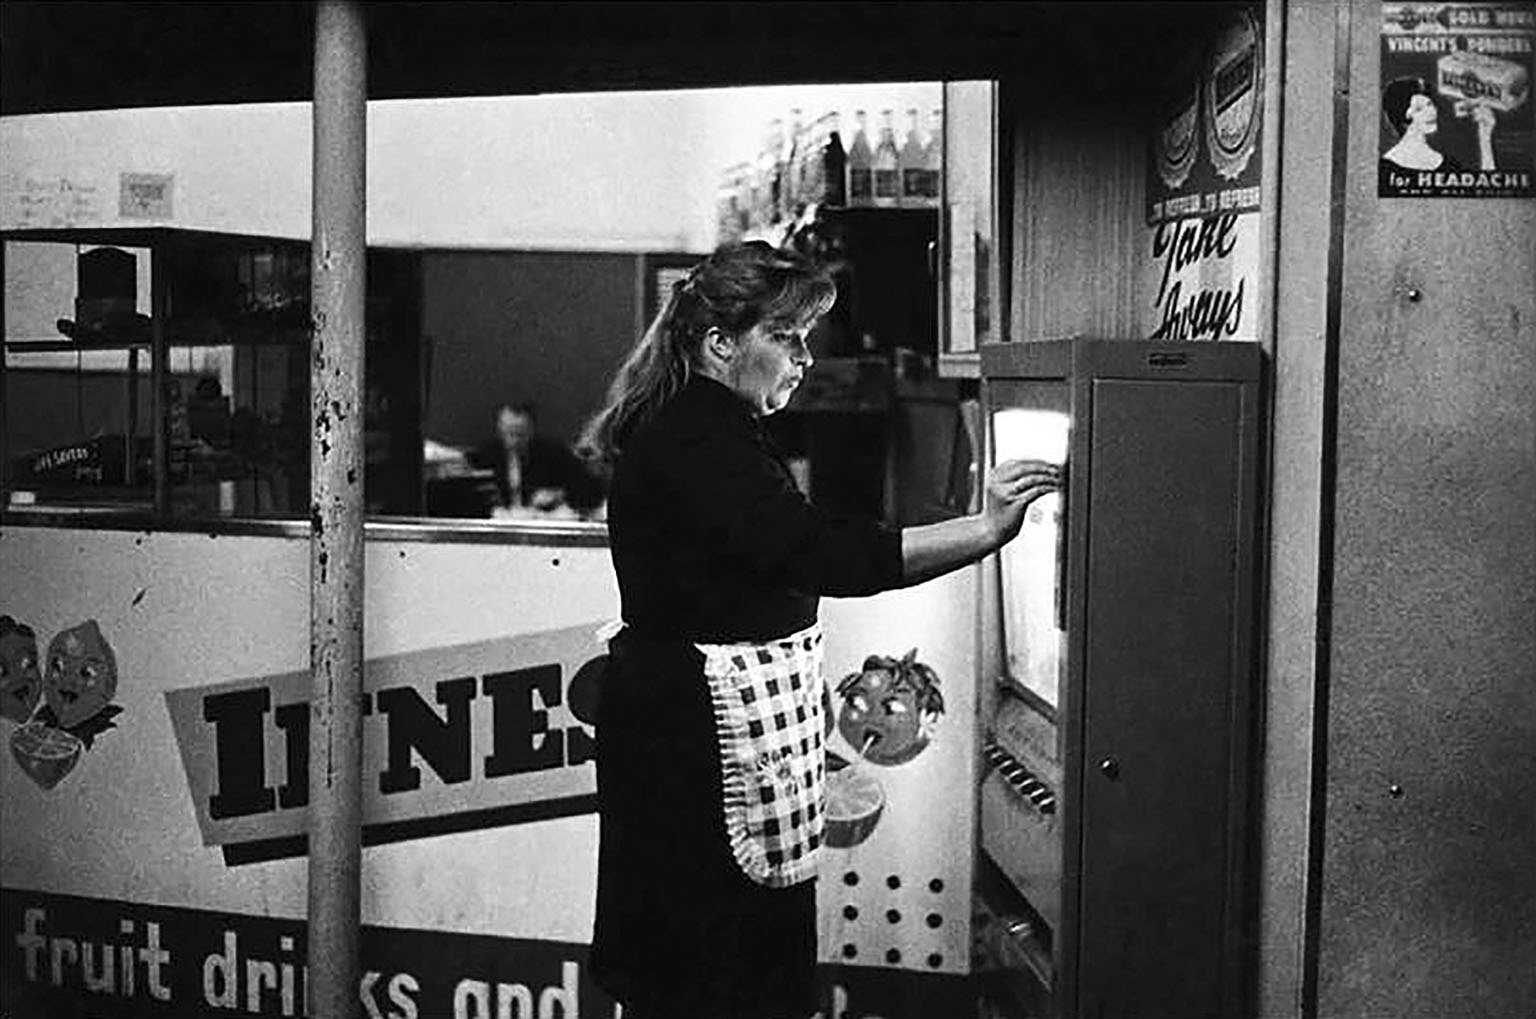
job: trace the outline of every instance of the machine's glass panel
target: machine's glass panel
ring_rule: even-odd
[[[1000,551],[1003,630],[1007,675],[1012,682],[1055,709],[1058,700],[1065,634],[1059,608],[1062,498],[1055,493],[1038,499],[1029,509],[1019,535]],[[1066,386],[1055,383],[1015,383],[1002,390],[1010,398],[994,403],[991,418],[993,464],[1013,459],[1036,459],[1064,465],[1067,457],[1069,427]]]

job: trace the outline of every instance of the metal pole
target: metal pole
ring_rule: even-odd
[[[360,964],[361,782],[364,558],[362,389],[365,328],[365,197],[366,49],[362,5],[354,0],[320,0],[316,8],[313,121],[311,428],[310,654],[312,667],[308,887],[308,1015],[317,1019],[346,1019],[358,1013]]]
[[[166,321],[170,306],[167,292],[169,244],[152,245],[150,257],[151,285],[151,345],[150,360],[152,440],[152,505],[155,518],[162,523],[169,517],[170,502],[167,381],[169,377]]]
[[[4,514],[10,507],[11,475],[10,464],[12,457],[9,441],[8,424],[7,372],[6,367],[9,353],[8,338],[4,308],[6,302],[3,298],[3,283],[5,279],[6,243],[0,239],[0,520],[4,519]]]

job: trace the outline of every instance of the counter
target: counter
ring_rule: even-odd
[[[31,508],[0,520],[0,613],[31,629],[40,650],[92,620],[117,679],[79,745],[42,746],[16,718],[0,721],[10,752],[0,757],[0,936],[22,949],[5,953],[0,974],[8,1013],[45,1014],[49,1008],[106,1015],[300,1014],[306,881],[309,540],[305,521],[220,519],[161,522],[133,513]],[[362,994],[378,1015],[488,1017],[523,1000],[565,1004],[565,1015],[610,1019],[614,1006],[586,977],[597,850],[593,722],[605,653],[601,630],[619,609],[603,524],[386,519],[366,523]],[[842,811],[820,884],[825,1009],[901,1015],[900,1001],[931,1002],[928,1014],[960,1014],[968,984],[974,805],[976,768],[974,664],[975,572],[965,571],[919,587],[865,599],[824,601],[827,677],[833,689],[879,656],[898,660],[911,649],[942,683],[943,703],[903,761],[859,765],[879,795]],[[104,976],[102,952],[136,950],[131,975]],[[845,759],[855,756],[834,728],[829,747]]]

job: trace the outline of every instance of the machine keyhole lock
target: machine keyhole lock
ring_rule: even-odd
[[[1115,757],[1106,757],[1099,764],[1099,769],[1104,776],[1109,780],[1113,780],[1117,779],[1120,773],[1120,763]]]

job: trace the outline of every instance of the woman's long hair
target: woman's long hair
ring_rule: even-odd
[[[577,448],[586,459],[610,467],[627,440],[681,389],[688,380],[705,334],[716,328],[731,336],[742,336],[760,323],[796,328],[807,325],[831,308],[837,294],[829,272],[801,254],[775,248],[760,240],[721,246],[674,285],[664,306],[616,371],[603,407],[587,421]]]

